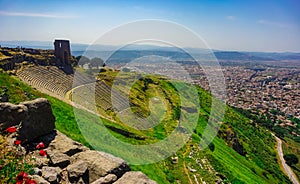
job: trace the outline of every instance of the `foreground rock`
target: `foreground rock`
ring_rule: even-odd
[[[48,134],[54,130],[55,126],[55,118],[52,111],[50,104],[48,100],[43,98],[39,98],[32,101],[23,102],[18,105],[16,105],[9,103],[0,103],[0,126],[2,130],[8,128],[6,127],[21,125],[19,132],[18,130],[19,135],[18,139],[29,142],[41,136]]]
[[[74,161],[83,161],[88,164],[89,174],[89,181],[92,182],[96,180],[109,174],[113,174],[117,176],[117,177],[121,177],[124,173],[130,170],[130,169],[127,163],[123,160],[112,155],[105,153],[97,151],[91,150],[87,150],[89,151],[82,152],[77,154],[73,156]]]
[[[11,126],[19,125],[19,123],[27,119],[28,115],[28,109],[26,106],[22,105],[16,105],[9,103],[5,102],[7,103],[0,103],[0,128],[3,130]]]
[[[42,179],[50,183],[77,183],[109,184],[115,183],[124,184],[156,184],[156,182],[151,180],[143,173],[130,171],[129,165],[122,159],[101,151],[91,150],[78,142],[74,141],[55,129],[53,132],[47,135],[43,136],[36,140],[37,142],[41,141],[45,142],[47,146],[45,149],[48,153],[47,160],[48,160],[47,164],[40,165],[41,174]],[[36,173],[39,173],[39,169],[36,167]],[[33,147],[37,143],[32,143]],[[39,160],[39,156],[36,156],[37,160]],[[40,180],[41,178],[35,177]],[[44,156],[42,159],[46,159]]]
[[[75,183],[81,180],[85,182],[86,183],[88,183],[89,179],[89,175],[88,168],[86,163],[82,161],[79,161],[72,164],[67,167],[69,181],[72,183]]]
[[[116,184],[156,184],[158,183],[154,181],[149,179],[146,175],[141,172],[134,172],[130,171],[130,172],[125,173],[120,179],[113,183]]]
[[[67,167],[70,163],[70,157],[68,155],[58,152],[49,152],[48,150],[48,156],[50,159],[50,164],[54,166],[59,166],[57,167],[63,168]]]
[[[117,176],[113,174],[109,174],[104,177],[102,177],[92,183],[93,184],[110,184],[117,180]]]
[[[59,183],[62,176],[62,170],[58,167],[52,167],[44,166],[42,169],[42,177],[51,183]]]
[[[0,127],[2,130],[8,127],[22,124],[18,131],[18,139],[21,139],[24,147],[20,145],[18,149],[22,148],[25,155],[31,158],[36,166],[33,170],[32,177],[38,183],[42,184],[73,183],[80,184],[78,183],[86,184],[90,183],[97,184],[110,184],[114,183],[123,184],[156,184],[144,174],[140,172],[131,172],[128,164],[122,159],[114,156],[110,154],[99,151],[91,150],[85,146],[69,138],[55,129],[55,118],[52,112],[50,104],[46,99],[41,98],[32,101],[20,103],[18,106],[10,103],[0,103]],[[10,146],[15,147],[14,142],[17,138],[13,133],[8,142]],[[47,156],[39,155],[40,148],[47,152]],[[43,148],[36,147],[42,143]]]
[[[47,149],[48,151],[57,152],[65,154],[69,156],[71,156],[77,153],[84,151],[89,150],[89,149],[80,143],[74,141],[58,131],[54,131],[56,132],[52,132],[50,135],[42,137],[40,140],[44,142],[49,145]]]

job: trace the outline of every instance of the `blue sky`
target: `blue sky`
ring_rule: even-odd
[[[68,38],[74,43],[90,43],[106,32],[122,24],[138,20],[147,19],[159,19],[172,21],[187,27],[195,32],[203,38],[211,48],[226,50],[259,51],[287,51],[300,52],[300,0],[225,0],[171,1],[101,1],[70,1],[54,0],[50,1],[0,0],[0,40],[28,40],[51,41],[55,38]]]

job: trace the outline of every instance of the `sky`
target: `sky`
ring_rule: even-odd
[[[157,1],[153,0],[141,1],[114,1],[90,0],[84,1],[72,0],[53,0],[49,1],[31,0],[0,0],[0,40],[5,41],[15,40],[52,41],[56,38],[63,38],[70,39],[72,43],[81,43],[90,44],[102,35],[119,26],[134,21],[148,19],[153,19],[164,20],[174,22],[185,27],[194,32],[202,38],[210,48],[224,50],[253,51],[282,52],[300,52],[300,0],[211,0],[183,1],[173,0]],[[117,37],[106,44],[117,45],[120,38]],[[184,39],[184,35],[178,34],[177,38]],[[186,43],[185,47],[194,47],[194,45]]]

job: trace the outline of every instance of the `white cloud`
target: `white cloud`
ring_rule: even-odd
[[[49,18],[76,18],[77,16],[62,15],[52,14],[36,13],[32,13],[16,12],[12,12],[0,11],[0,15],[8,16],[12,16],[27,17],[32,17]]]
[[[233,21],[236,20],[236,17],[231,15],[227,16],[226,15],[226,19]]]
[[[262,19],[261,19],[257,21],[257,23],[267,25],[278,27],[282,28],[286,28],[291,27],[291,25],[279,22],[270,21]]]

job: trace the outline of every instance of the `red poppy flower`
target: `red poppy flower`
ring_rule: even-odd
[[[21,144],[21,140],[15,140],[14,143],[16,145],[20,145]]]
[[[48,153],[44,150],[42,148],[39,152],[39,155],[44,156],[48,155],[46,154]]]
[[[17,131],[17,128],[13,126],[9,127],[6,129],[6,132],[11,133],[13,133]]]
[[[28,180],[25,180],[25,184],[37,184],[35,180],[30,179],[26,179]]]
[[[28,178],[28,174],[22,171],[22,172],[19,173],[16,178],[16,184],[22,184],[25,178],[26,181]]]
[[[45,148],[45,146],[43,142],[40,142],[36,147],[36,149],[41,149]]]

